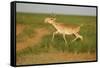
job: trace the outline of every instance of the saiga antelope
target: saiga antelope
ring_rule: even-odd
[[[81,24],[79,27],[79,25],[65,24],[57,22],[56,23],[56,18],[54,17],[47,17],[46,19],[45,17],[45,21],[44,19],[45,23],[53,24],[52,25],[56,30],[54,33],[53,31],[52,42],[56,33],[57,35],[58,33],[63,35],[63,38],[65,42],[66,45],[67,43],[65,36],[66,35],[75,35],[76,37],[76,38],[72,40],[72,42],[78,39],[78,38],[82,40],[83,40],[83,38],[79,33]]]

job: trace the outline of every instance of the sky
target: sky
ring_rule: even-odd
[[[52,13],[50,14],[54,13],[52,14],[58,14],[71,15],[83,15],[92,16],[96,16],[96,7],[87,7],[75,6],[71,6],[57,5],[50,5],[42,4],[38,4],[24,3],[17,3],[16,6],[16,10],[17,12],[21,12],[34,13]]]

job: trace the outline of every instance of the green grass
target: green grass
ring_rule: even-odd
[[[31,54],[39,54],[41,53],[53,51],[64,52],[75,53],[73,52],[82,53],[86,53],[84,52],[88,53],[86,52],[95,53],[96,51],[96,17],[94,16],[82,16],[66,15],[56,15],[57,21],[60,22],[73,24],[77,24],[78,25],[83,24],[83,26],[82,26],[80,31],[80,35],[82,35],[84,39],[83,41],[78,40],[72,43],[71,44],[71,40],[72,40],[76,37],[72,36],[66,36],[66,40],[68,41],[68,45],[65,45],[65,43],[63,39],[62,35],[56,35],[53,41],[51,41],[52,33],[49,34],[43,37],[41,41],[37,45],[30,47],[24,49],[20,51],[17,51],[17,56],[19,57]],[[32,13],[34,14],[28,13],[19,13],[21,12],[17,13],[16,21],[18,21],[15,23],[20,24],[22,24],[30,26],[30,28],[26,28],[21,34],[17,36],[17,42],[21,42],[24,40],[22,39],[26,37],[24,36],[31,36],[31,34],[35,33],[31,30],[33,29],[42,28],[46,28],[46,29],[51,31],[49,32],[53,32],[56,29],[51,26],[53,25],[47,24],[44,23],[44,19],[48,16],[50,15],[48,14],[38,14]]]
[[[67,37],[68,45],[65,45],[65,43],[62,37],[62,35],[56,35],[53,42],[52,40],[51,42],[51,36],[53,35],[48,35],[44,37],[43,37],[42,41],[38,44],[32,47],[29,47],[23,50],[18,52],[17,54],[18,56],[27,55],[34,54],[38,54],[46,52],[47,53],[51,51],[55,51],[54,52],[56,51],[63,52],[76,53],[74,52],[81,53],[85,53],[90,52],[91,53],[95,53],[96,49],[96,44],[95,46],[96,42],[94,41],[87,41],[87,40],[83,42],[82,42],[79,40],[75,42],[71,43],[70,41],[71,41],[70,37]],[[90,42],[92,43],[89,43]],[[51,47],[53,48],[50,48]]]
[[[27,38],[35,35],[35,32],[33,28],[31,27],[25,27],[25,28],[21,33],[16,36],[17,39],[16,40],[17,43],[20,42],[26,41],[24,40]]]
[[[16,19],[17,24],[22,24],[32,26],[34,28],[40,27],[47,26],[44,22],[44,18],[49,15],[43,14],[37,14],[23,13],[18,13],[17,12],[16,17],[17,21]]]

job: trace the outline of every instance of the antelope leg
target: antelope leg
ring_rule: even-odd
[[[77,36],[76,37],[73,41],[72,39],[72,42],[78,39],[79,37],[82,41],[83,39],[83,37],[77,33],[73,35]]]
[[[57,35],[58,31],[54,32],[53,31],[52,42],[53,40],[55,35],[56,33]]]
[[[82,41],[83,39],[83,37],[77,33],[78,39],[79,37]]]
[[[79,38],[77,36],[76,38],[71,41],[73,42]]]
[[[67,44],[66,37],[65,39],[65,34],[63,34],[63,38],[65,42],[65,44]]]

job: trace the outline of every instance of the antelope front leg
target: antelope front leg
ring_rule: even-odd
[[[52,40],[50,41],[53,41],[55,35],[56,33],[57,35],[58,31],[54,32],[53,33]]]
[[[65,44],[67,44],[66,37],[65,39],[65,34],[63,34],[63,38],[65,42]]]

